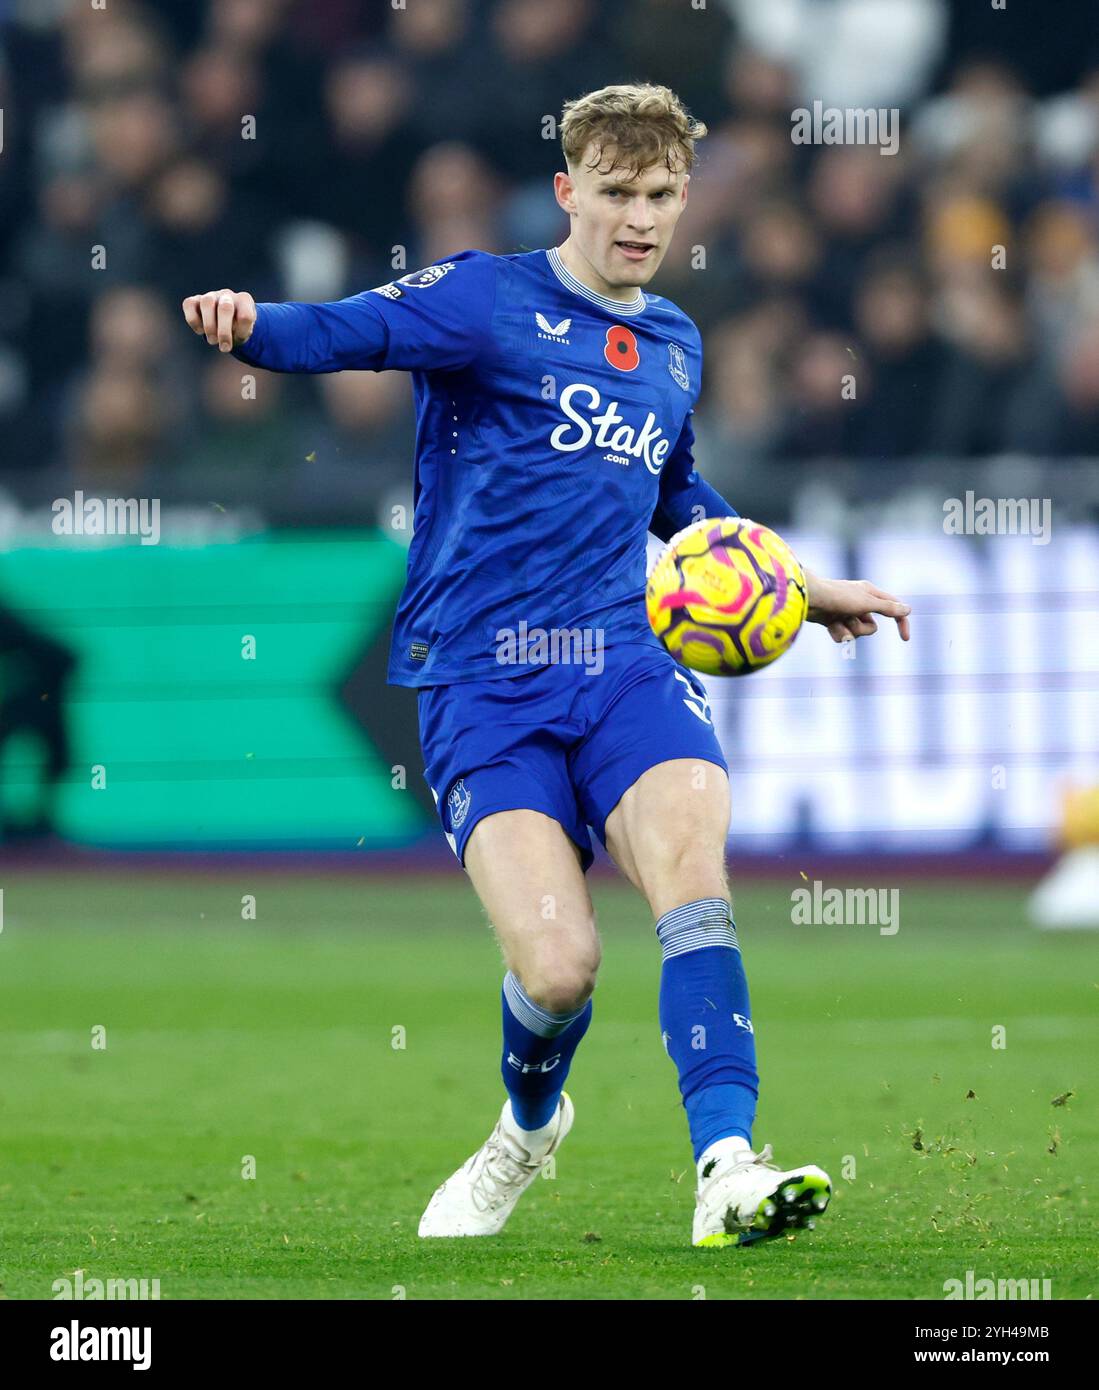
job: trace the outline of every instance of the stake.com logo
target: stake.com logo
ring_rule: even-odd
[[[644,460],[647,469],[657,476],[670,449],[670,443],[657,423],[655,413],[650,410],[640,430],[626,423],[617,401],[612,401],[599,413],[603,401],[599,389],[585,383],[572,383],[561,392],[558,403],[569,423],[555,426],[550,436],[550,444],[556,451],[570,453],[592,446],[611,450]],[[586,397],[587,413],[583,413],[581,403]]]

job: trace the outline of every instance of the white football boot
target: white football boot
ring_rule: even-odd
[[[799,1228],[813,1228],[816,1217],[826,1209],[831,1193],[830,1178],[815,1164],[784,1171],[772,1162],[772,1149],[768,1143],[758,1154],[749,1149],[720,1154],[700,1165],[693,1230],[693,1244],[698,1247],[719,1248],[771,1238]]]
[[[484,1145],[435,1191],[419,1223],[419,1237],[488,1236],[501,1232],[522,1194],[540,1173],[546,1160],[555,1153],[573,1125],[574,1107],[567,1093],[562,1093],[555,1116],[542,1131],[521,1131],[513,1120],[510,1099],[505,1103],[498,1122]],[[538,1136],[535,1148],[527,1148],[532,1133]]]

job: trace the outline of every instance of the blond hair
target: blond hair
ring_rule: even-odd
[[[594,157],[587,167],[599,169],[607,152],[613,157],[610,167],[626,169],[632,177],[637,177],[644,169],[663,161],[671,173],[691,171],[695,160],[695,143],[707,134],[707,126],[690,115],[677,95],[666,86],[650,84],[607,85],[564,104],[560,130],[564,155],[571,170],[577,167],[590,143],[595,145]]]

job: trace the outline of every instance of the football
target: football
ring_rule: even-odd
[[[646,588],[647,613],[652,629],[679,663],[707,675],[744,675],[772,663],[791,646],[808,613],[807,590],[803,570],[789,546],[772,530],[746,518],[728,517],[699,520],[672,537],[651,571]]]

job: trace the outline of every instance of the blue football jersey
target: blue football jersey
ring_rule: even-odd
[[[641,291],[627,304],[602,296],[576,280],[555,249],[503,256],[470,250],[348,299],[328,304],[261,304],[252,336],[235,354],[249,364],[281,371],[402,370],[412,372],[417,420],[413,526],[407,580],[396,615],[389,665],[390,683],[417,687],[519,675],[526,667],[501,663],[509,633],[594,630],[603,644],[643,640],[656,644],[644,607],[647,532],[664,539],[702,516],[736,515],[732,507],[696,474],[690,416],[699,391],[702,363],[700,333],[690,318],[668,300]]]

